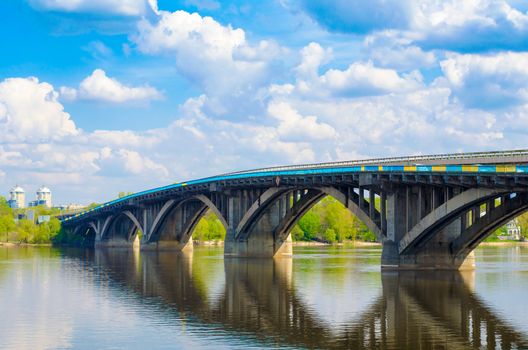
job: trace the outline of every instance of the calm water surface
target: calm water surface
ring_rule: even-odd
[[[364,348],[406,349],[528,348],[528,247],[485,247],[476,250],[477,270],[469,273],[380,273],[380,248],[314,247],[295,248],[293,258],[275,261],[254,259],[224,259],[222,248],[196,248],[192,254],[142,253],[137,251],[77,250],[26,247],[22,248],[0,248],[0,349],[60,349],[239,348]]]

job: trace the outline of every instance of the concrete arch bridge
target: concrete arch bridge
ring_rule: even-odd
[[[144,191],[103,204],[95,208],[62,219],[64,229],[85,237],[97,247],[116,247],[131,246],[139,229],[142,233],[141,248],[147,250],[181,250],[191,248],[193,228],[208,209],[215,213],[226,228],[225,255],[244,257],[274,257],[287,256],[292,254],[290,231],[296,223],[310,208],[327,195],[333,196],[365,223],[383,245],[382,268],[429,268],[452,269],[471,268],[473,264],[470,253],[484,239],[497,228],[528,209],[528,150],[389,158],[267,168],[226,174],[179,183]]]

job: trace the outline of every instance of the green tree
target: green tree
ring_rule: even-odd
[[[291,232],[292,240],[295,241],[300,241],[305,240],[304,233],[300,228],[298,224],[296,225],[295,225]]]
[[[315,212],[310,210],[299,220],[299,228],[303,231],[305,239],[309,240],[313,240],[316,236],[321,230],[320,218]]]
[[[323,238],[325,241],[329,243],[333,243],[337,241],[337,236],[335,230],[331,228],[327,228],[323,234]]]
[[[225,239],[226,231],[223,225],[216,215],[212,211],[208,211],[200,220],[195,228],[193,234],[193,238],[199,241],[224,240]]]

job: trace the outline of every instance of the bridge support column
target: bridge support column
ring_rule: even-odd
[[[293,252],[291,234],[288,235],[284,241],[276,241],[271,235],[261,234],[249,240],[242,241],[230,240],[226,240],[224,246],[225,257],[245,257],[268,258],[292,257]]]
[[[244,205],[239,211],[239,204],[248,202],[241,201],[236,197],[230,198],[228,229],[224,249],[226,256],[247,257],[264,257],[269,258],[292,257],[292,241],[290,231],[301,216],[324,196],[320,191],[310,190],[287,190],[271,188],[256,198],[251,206]]]
[[[463,198],[469,196],[460,194],[449,201],[437,205],[437,191],[427,191],[420,187],[410,186],[404,186],[394,189],[387,195],[387,239],[382,242],[382,269],[414,270],[427,269],[455,270],[474,269],[474,254],[460,253],[452,250],[452,243],[460,237],[466,228],[464,219],[467,209],[457,214],[456,210],[465,203]],[[437,217],[448,216],[454,214],[451,219],[442,223],[437,223]],[[413,239],[413,246],[407,249],[407,241]],[[427,203],[434,203],[428,206]]]

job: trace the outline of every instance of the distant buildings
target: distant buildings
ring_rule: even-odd
[[[66,204],[58,205],[57,208],[59,208],[61,210],[68,211],[72,211],[84,209],[86,206],[87,205],[70,203],[71,204],[64,205]]]
[[[29,202],[29,207],[42,205],[47,207],[50,208],[52,207],[52,197],[50,189],[44,186],[43,186],[38,189],[36,193],[37,197],[35,201]]]
[[[50,208],[52,207],[52,195],[50,189],[44,186],[42,186],[37,190],[36,195],[36,200],[30,202],[27,204],[31,207],[42,205]],[[25,192],[23,188],[17,185],[12,188],[9,194],[8,205],[12,208],[25,208]]]
[[[25,206],[25,192],[22,187],[21,187],[17,185],[16,186],[12,188],[9,194],[8,205],[12,208],[24,208]]]

